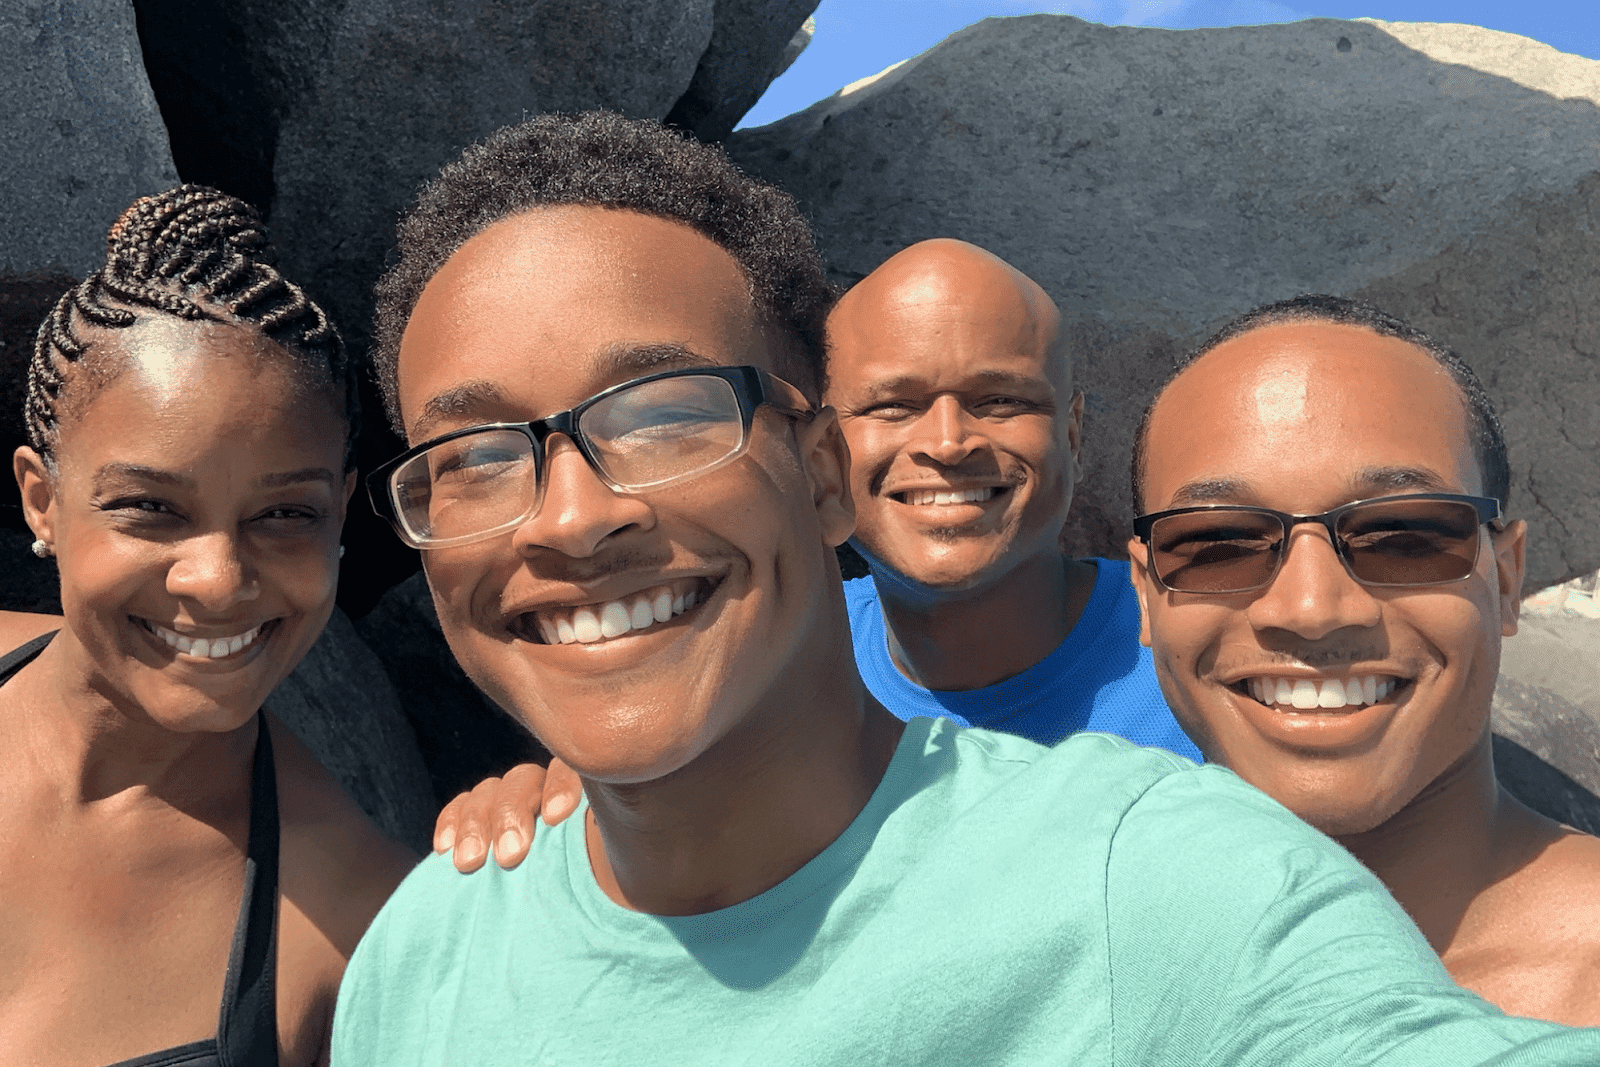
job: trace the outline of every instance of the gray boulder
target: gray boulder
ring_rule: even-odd
[[[382,666],[341,611],[335,610],[327,628],[295,670],[270,695],[264,705],[286,723],[377,825],[393,837],[420,852],[427,852],[437,811],[427,770],[412,732]]]
[[[358,630],[381,660],[421,749],[439,805],[487,778],[524,762],[548,763],[549,755],[527,730],[476,689],[456,662],[442,634],[425,576],[419,573],[388,591],[371,612],[355,623]]]
[[[789,66],[809,42],[814,25],[808,17],[817,8],[817,0],[716,0],[712,38],[684,95],[676,103],[665,121],[690,131],[703,140],[722,140],[762,95],[770,83]]]
[[[834,278],[850,283],[907,243],[936,236],[960,237],[993,250],[1038,280],[1060,303],[1085,387],[1089,477],[1075,506],[1068,541],[1078,552],[1121,553],[1131,512],[1126,485],[1132,434],[1141,409],[1175,358],[1237,312],[1306,291],[1367,298],[1440,336],[1480,372],[1502,411],[1513,452],[1515,509],[1530,520],[1530,589],[1600,567],[1600,498],[1593,493],[1600,453],[1600,301],[1600,64],[1504,33],[1463,26],[1310,20],[1286,25],[1186,31],[1099,26],[1063,15],[984,20],[925,53],[771,126],[736,133],[726,143],[740,165],[791,190],[814,221]]]
[[[189,178],[211,181],[265,207],[286,271],[330,307],[346,334],[360,340],[369,323],[372,284],[393,241],[394,223],[422,181],[490,131],[534,113],[606,108],[635,116],[664,117],[688,88],[714,34],[714,0],[639,3],[631,0],[352,0],[320,5],[288,0],[243,0],[225,5],[196,5],[183,0],[137,0],[156,91],[171,126],[179,168]]]
[[[1580,617],[1532,617],[1523,615],[1517,636],[1504,641],[1492,719],[1495,733],[1497,770],[1508,789],[1535,809],[1590,833],[1600,834],[1600,670],[1600,620]]]
[[[144,72],[133,12],[125,0],[10,0],[0,7],[0,276],[59,272],[81,276],[102,259],[106,229],[132,199],[169,187],[177,180],[160,114]]]

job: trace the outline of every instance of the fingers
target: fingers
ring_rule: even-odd
[[[574,812],[582,795],[582,783],[576,772],[558,758],[553,758],[546,773],[544,781],[541,814],[545,824],[553,826],[564,820]]]
[[[482,785],[495,784],[491,800],[492,832],[496,861],[503,869],[512,870],[521,863],[528,853],[534,832],[534,815],[539,809],[546,782],[546,770],[536,764],[528,763],[511,768],[502,779],[492,779]]]

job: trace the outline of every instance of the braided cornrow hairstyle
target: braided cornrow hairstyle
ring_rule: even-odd
[[[346,464],[350,464],[352,443],[359,426],[359,404],[354,371],[337,330],[319,306],[275,268],[273,252],[258,212],[246,203],[209,187],[186,184],[134,202],[108,231],[106,262],[61,298],[40,326],[28,374],[24,416],[31,446],[49,463],[59,434],[59,410],[72,368],[79,365],[91,345],[75,331],[82,322],[105,330],[130,326],[144,313],[160,313],[191,321],[235,322],[254,329],[292,353],[327,370],[333,385],[343,391],[346,424]]]

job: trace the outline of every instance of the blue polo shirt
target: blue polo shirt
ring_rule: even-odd
[[[932,691],[907,679],[893,663],[888,650],[885,621],[872,577],[844,583],[858,669],[874,697],[899,718],[942,717],[959,723],[1014,734],[1051,746],[1080,730],[1115,734],[1143,746],[1156,746],[1201,762],[1202,756],[1177,723],[1159,690],[1150,651],[1139,643],[1140,613],[1126,562],[1094,558],[1098,573],[1091,597],[1075,627],[1055,650],[1030,668],[993,686],[965,691]]]

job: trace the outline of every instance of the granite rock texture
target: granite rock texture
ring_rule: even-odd
[[[1466,26],[1311,20],[1285,25],[1187,31],[1098,26],[1068,16],[1040,15],[981,21],[919,56],[770,126],[734,133],[727,146],[742,166],[791,190],[815,222],[833,277],[848,284],[909,243],[936,236],[960,237],[993,250],[1038,280],[1061,306],[1087,396],[1085,446],[1090,473],[1074,508],[1068,543],[1083,554],[1121,553],[1130,516],[1127,467],[1137,415],[1176,358],[1238,312],[1307,291],[1366,297],[1450,342],[1479,372],[1502,410],[1514,458],[1513,506],[1530,520],[1529,589],[1600,567],[1600,405],[1594,405],[1600,366],[1600,65],[1512,35]]]
[[[287,272],[327,304],[346,334],[361,344],[369,327],[371,288],[393,240],[395,221],[422,181],[487,133],[536,113],[604,108],[639,117],[675,116],[700,133],[730,128],[768,84],[815,0],[756,3],[746,0],[542,0],[536,4],[513,0],[242,0],[226,5],[195,5],[185,0],[135,0],[155,91],[172,132],[175,158],[186,178],[214,183],[265,208]]]
[[[427,851],[438,806],[433,805],[427,770],[416,741],[383,667],[343,613],[336,609],[326,629],[294,671],[269,695],[264,706],[288,725],[381,829],[419,852]]]
[[[0,6],[0,167],[0,286],[4,275],[31,275],[45,272],[86,273],[102,258],[106,229],[130,201],[173,184],[177,179],[161,117],[145,74],[133,13],[126,0],[11,0]]]
[[[489,776],[502,774],[516,764],[528,762],[548,763],[549,755],[527,730],[481,693],[457,664],[444,639],[425,577],[420,573],[391,589],[371,612],[355,625],[384,666],[420,747],[432,784],[433,794],[440,806]]]
[[[761,96],[769,84],[789,66],[809,42],[813,26],[808,18],[817,6],[817,0],[716,0],[713,34],[685,93],[675,104],[665,120],[706,140],[724,139]]]

